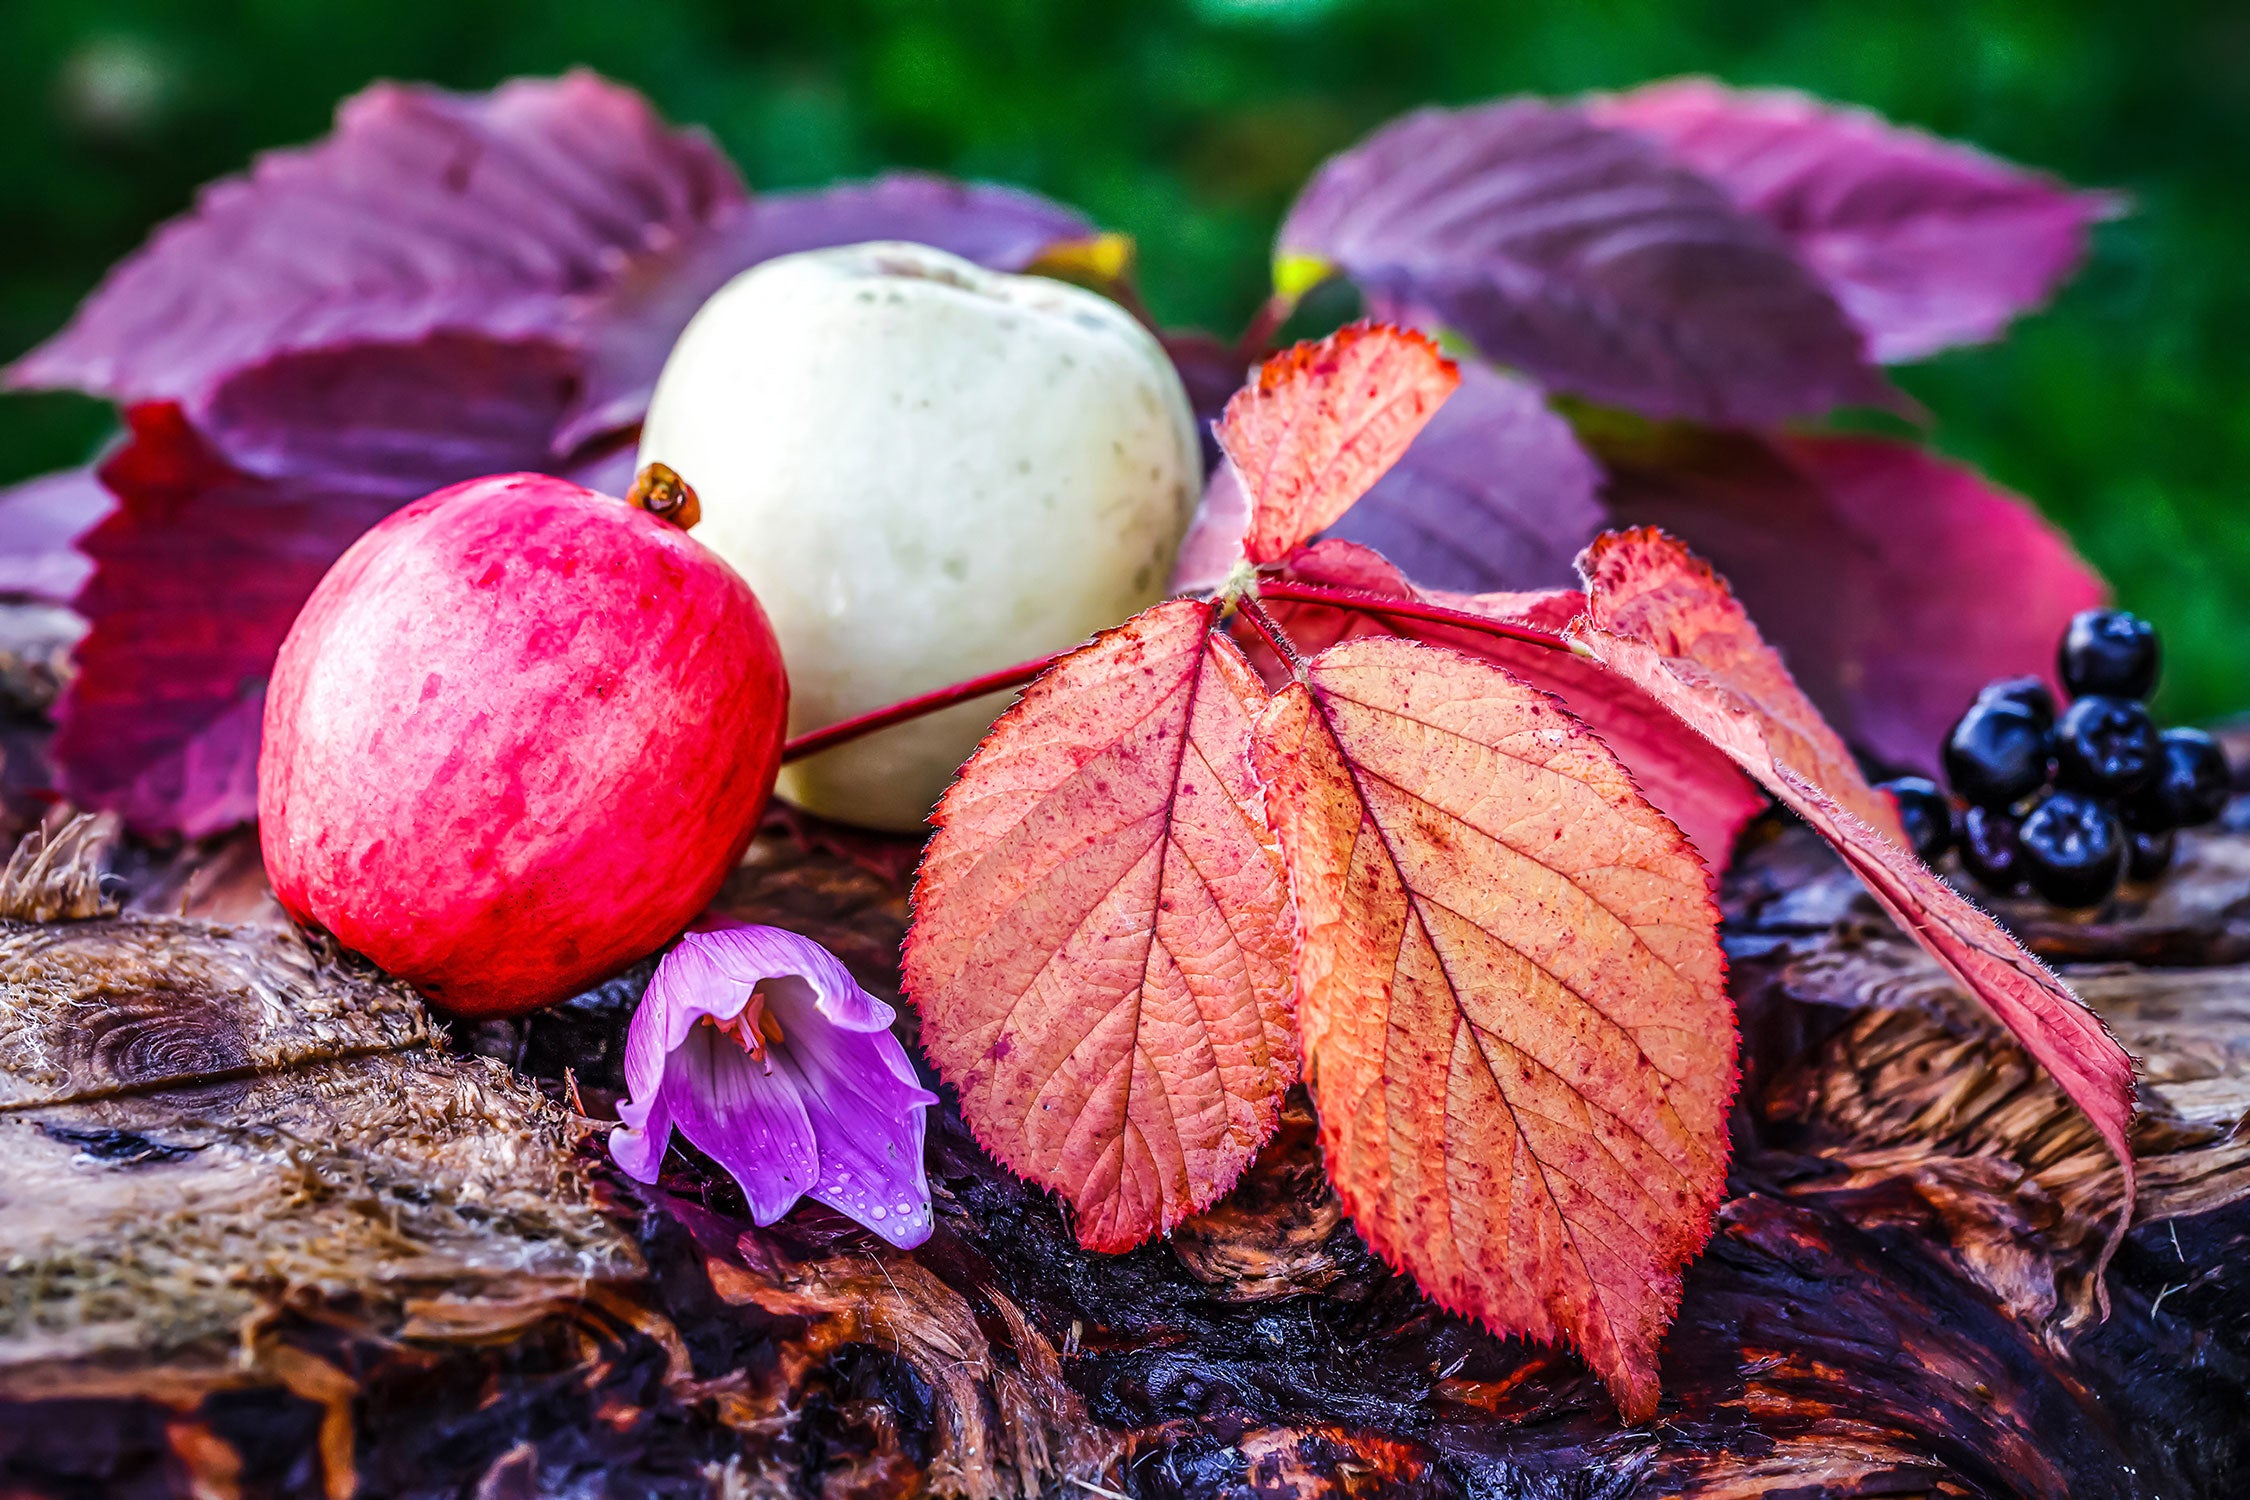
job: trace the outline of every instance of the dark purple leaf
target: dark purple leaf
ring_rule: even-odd
[[[83,583],[92,566],[76,545],[79,538],[110,511],[113,501],[89,468],[52,473],[0,491],[0,596],[67,604]]]
[[[1834,106],[1790,90],[1734,91],[1707,79],[1689,77],[1587,102],[1595,120],[1644,133],[1673,160],[1706,176],[1789,238],[1864,334],[1873,357],[1888,363],[1914,360],[1946,347],[1990,340],[2015,316],[2044,303],[2084,257],[2090,224],[2122,211],[2114,195],[2081,192],[1971,148],[1891,124],[1863,109]]]
[[[1261,361],[1238,346],[1197,330],[1177,330],[1160,333],[1159,338],[1180,376],[1199,426],[1206,430],[1219,419],[1229,399],[1253,377]],[[1215,441],[1207,441],[1207,459],[1215,462],[1217,451]]]
[[[1011,188],[903,173],[806,192],[761,195],[717,218],[698,235],[630,267],[611,290],[588,306],[581,323],[588,361],[585,393],[558,440],[564,450],[591,436],[630,428],[640,421],[664,360],[688,320],[708,297],[745,268],[778,255],[871,240],[896,239],[927,244],[1002,271],[1022,271],[1056,244],[1092,238],[1099,230],[1080,214],[1043,198]]]
[[[344,103],[328,140],[262,157],[248,177],[221,181],[111,274],[65,330],[8,372],[16,387],[70,387],[127,402],[174,399],[196,414],[214,389],[232,373],[287,352],[416,339],[440,329],[503,339],[556,336],[568,327],[580,298],[608,287],[635,258],[663,252],[726,217],[745,197],[733,169],[701,135],[667,128],[638,94],[578,71],[558,80],[519,80],[481,97],[382,83]]]
[[[545,342],[497,342],[456,334],[437,334],[413,344],[366,344],[287,356],[241,371],[213,393],[198,427],[237,465],[254,474],[297,477],[417,498],[435,485],[498,472],[553,468],[548,449],[556,422],[577,389],[573,354]]]
[[[1608,499],[1619,526],[1656,524],[1683,538],[1727,578],[1766,638],[1780,648],[1796,681],[1848,739],[1889,765],[1934,773],[1943,736],[1980,687],[1997,676],[2052,673],[2055,642],[2072,612],[2100,603],[2106,592],[2099,578],[2029,504],[1967,469],[1905,444],[1882,439],[1832,436],[1772,438],[1650,429],[1596,444],[1613,475]]]
[[[1280,231],[1277,249],[1284,281],[1298,281],[1304,260],[1339,269],[1361,286],[1375,316],[1425,318],[1459,331],[1498,363],[1520,367],[1550,387],[1648,413],[1726,423],[1758,423],[1894,398],[1884,379],[1865,361],[1860,335],[1782,237],[1698,176],[1666,162],[1649,142],[1629,132],[1603,129],[1575,107],[1521,100],[1455,111],[1431,109],[1404,116],[1325,165],[1299,198]]]
[[[254,816],[256,758],[265,681],[280,643],[319,577],[362,532],[398,506],[451,482],[546,464],[548,439],[574,386],[565,357],[551,346],[437,335],[418,344],[316,352],[275,359],[222,385],[209,397],[211,419],[227,437],[225,454],[172,403],[143,404],[129,412],[130,439],[100,470],[119,507],[82,540],[96,570],[74,603],[90,627],[75,653],[77,672],[61,700],[52,752],[66,796],[84,805],[116,810],[137,827],[201,835]]]
[[[263,158],[248,177],[221,183],[109,277],[66,330],[10,371],[14,384],[68,386],[138,404],[131,441],[103,469],[121,507],[84,540],[95,569],[76,599],[90,625],[53,747],[68,794],[149,827],[203,832],[250,815],[260,693],[275,650],[314,581],[359,533],[396,506],[453,481],[516,469],[559,470],[611,492],[630,482],[631,428],[672,339],[710,289],[753,260],[812,246],[874,238],[918,239],[1008,269],[1094,231],[1082,217],[1024,193],[909,176],[751,202],[730,167],[700,135],[668,129],[638,95],[583,72],[472,96],[382,84],[345,103],[328,141]],[[33,493],[0,512],[0,564],[69,588],[52,555],[65,501]]]
[[[1565,421],[1550,410],[1536,387],[1472,362],[1462,362],[1460,385],[1393,468],[1324,534],[1373,547],[1422,587],[1477,592],[1567,587],[1575,582],[1574,557],[1609,522],[1598,496],[1602,476]]]

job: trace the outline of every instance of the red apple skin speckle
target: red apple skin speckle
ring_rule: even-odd
[[[787,684],[776,639],[749,585],[686,532],[622,502],[552,477],[522,474],[481,479],[434,493],[387,518],[351,548],[317,586],[282,647],[268,690],[260,767],[260,836],[269,879],[283,906],[461,1016],[516,1015],[569,996],[666,943],[707,904],[744,851],[775,781],[786,722]]]

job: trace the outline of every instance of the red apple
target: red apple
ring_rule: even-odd
[[[484,478],[434,493],[385,519],[344,554],[316,588],[283,645],[268,689],[260,766],[260,836],[269,877],[282,906],[463,1016],[513,1015],[566,997],[664,944],[707,904],[744,851],[775,780],[786,720],[787,684],[776,639],[751,588],[725,563],[669,520],[553,477],[521,474]]]

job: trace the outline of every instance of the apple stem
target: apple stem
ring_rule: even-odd
[[[672,469],[663,463],[653,462],[640,469],[626,497],[627,503],[685,530],[697,524],[701,518],[700,503],[695,491]]]
[[[1056,652],[885,706],[795,737],[784,744],[781,759],[784,765],[889,727],[1003,689],[1018,686],[1040,675],[1068,652]]]
[[[1238,598],[1237,603],[1243,615],[1296,677],[1303,679],[1305,661],[1280,626],[1267,611],[1256,595],[1246,593]]]
[[[1281,579],[1260,579],[1257,592],[1265,599],[1325,605],[1376,615],[1441,624],[1555,650],[1572,651],[1571,643],[1561,633],[1535,626],[1500,620],[1415,599]]]

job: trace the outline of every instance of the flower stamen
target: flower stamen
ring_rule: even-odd
[[[741,1012],[723,1020],[706,1015],[702,1019],[721,1034],[734,1040],[754,1060],[764,1063],[770,1073],[772,1065],[766,1054],[767,1045],[783,1045],[786,1039],[778,1020],[764,1002],[763,996],[754,992]]]

